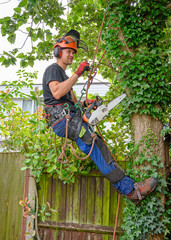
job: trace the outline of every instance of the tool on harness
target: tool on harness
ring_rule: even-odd
[[[67,140],[68,138],[75,141],[78,137],[82,127],[82,121],[83,123],[82,115],[80,109],[78,109],[73,117],[71,117],[68,113],[66,116],[66,121],[65,138],[65,142],[62,148],[62,152],[58,158],[58,159],[61,163],[61,168],[62,166],[62,164],[68,163],[69,161],[69,160],[65,153],[65,150],[67,146],[71,147],[72,151],[74,155],[75,156],[79,159],[84,160],[88,158],[91,154],[93,150],[95,142],[95,141],[97,137],[96,133],[92,132],[91,135],[92,141],[92,145],[88,155],[86,157],[82,158],[81,158],[76,154],[75,150],[71,144],[67,144]],[[63,161],[63,157],[65,157],[66,161]]]
[[[96,110],[103,102],[102,98],[98,96],[96,96],[96,100],[98,101],[94,101],[90,106],[89,104],[88,108],[83,115],[83,119],[87,124],[89,120],[89,119],[91,116],[91,112],[92,110]]]
[[[68,138],[74,141],[76,141],[80,133],[83,121],[82,117],[82,113],[80,109],[78,108],[76,111],[76,112],[72,118],[70,120],[68,124]]]
[[[63,105],[54,105],[52,106],[45,106],[44,111],[45,109],[46,117],[46,118],[49,122],[52,128],[52,126],[53,126],[63,119],[64,119],[67,113],[66,112]]]
[[[74,106],[69,104],[70,103],[63,103],[65,104],[50,105],[46,105],[44,109],[45,113],[44,116],[45,116],[47,121],[50,125],[52,127],[64,119],[65,119],[67,113],[70,113],[70,111],[75,112],[75,110]]]
[[[64,103],[63,107],[64,105],[64,110],[69,110],[69,106],[70,107],[68,103]]]

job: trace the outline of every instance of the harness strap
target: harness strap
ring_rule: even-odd
[[[53,105],[44,105],[47,107],[52,107],[62,105],[62,106],[66,104],[69,104],[69,106],[74,106],[69,102],[64,102],[66,103],[61,103]]]
[[[57,124],[63,120],[64,120],[67,114],[67,113],[72,112],[76,111],[75,110],[74,106],[70,103],[67,102],[63,103],[52,105],[45,105],[45,109],[44,107],[45,113],[43,115],[47,120],[50,123],[51,127],[55,126]],[[67,106],[67,107],[65,106],[66,104]]]

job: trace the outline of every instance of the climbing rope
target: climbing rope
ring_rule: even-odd
[[[97,137],[96,133],[93,132],[91,135],[91,136],[93,140],[90,151],[89,152],[87,156],[82,158],[77,155],[75,150],[71,144],[67,145],[70,146],[73,152],[74,156],[81,160],[85,160],[86,159],[90,156],[92,152],[94,147],[95,141]]]
[[[86,159],[90,156],[92,152],[94,147],[95,141],[97,137],[96,133],[92,132],[91,136],[93,140],[91,148],[88,154],[89,155],[85,155],[87,156],[82,158],[77,155],[75,150],[72,145],[73,144],[67,144],[68,136],[68,127],[69,121],[71,118],[71,117],[68,113],[66,116],[66,125],[65,140],[64,145],[62,147],[62,151],[59,157],[58,156],[58,161],[62,162],[61,163],[61,164],[65,164],[69,162],[69,160],[65,153],[66,147],[69,146],[72,150],[73,153],[75,157],[81,160],[85,160]],[[63,159],[65,156],[66,161],[63,161]]]
[[[68,127],[69,121],[71,118],[71,117],[68,113],[66,116],[66,127],[65,140],[64,145],[62,147],[62,151],[59,157],[58,158],[59,161],[63,164],[70,162],[69,161],[69,160],[65,153],[65,150],[67,146],[68,131]],[[63,161],[63,157],[65,157],[66,161]]]
[[[113,236],[113,240],[115,240],[116,231],[118,220],[119,211],[120,201],[120,195],[118,192],[118,198],[117,209],[115,221],[114,231]]]
[[[100,32],[99,34],[97,43],[94,56],[92,64],[92,68],[89,75],[87,84],[86,99],[86,104],[88,107],[88,101],[87,97],[88,95],[88,90],[90,86],[91,82],[92,83],[94,76],[92,76],[92,73],[96,71],[99,64],[104,56],[106,52],[105,50],[97,66],[94,68],[94,64],[97,53],[100,40],[100,39],[102,32],[103,27],[106,15],[106,11],[105,10],[105,14],[104,14],[101,27]],[[107,0],[107,4],[106,8],[107,8],[109,3]]]

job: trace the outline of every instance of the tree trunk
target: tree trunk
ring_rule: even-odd
[[[160,157],[163,163],[165,163],[165,148],[163,138],[161,135],[161,131],[163,130],[163,125],[161,121],[157,119],[155,119],[149,115],[143,114],[141,115],[135,114],[134,113],[131,119],[131,124],[133,136],[133,138],[135,142],[137,145],[142,138],[142,137],[147,135],[147,131],[149,130],[154,133],[154,137],[156,136],[157,139],[156,140],[157,144],[155,145],[152,153],[153,155],[155,154],[159,157]],[[142,151],[142,149],[144,146],[144,144],[142,144],[139,149],[139,151]]]
[[[152,157],[152,155],[156,155],[161,158],[161,162],[166,166],[166,160],[167,162],[166,156],[169,155],[165,153],[166,149],[164,140],[162,136],[161,137],[161,132],[163,128],[163,125],[161,121],[157,119],[155,119],[149,115],[141,114],[143,115],[133,114],[131,121],[132,132],[135,145],[138,144],[141,139],[145,139],[145,137],[149,131],[152,133],[152,138],[157,138],[153,140],[155,140],[156,144],[152,145],[152,147],[153,151],[150,153]],[[144,148],[146,147],[145,142],[146,141],[142,141],[141,145],[139,146],[138,153],[143,152],[144,152]],[[161,195],[161,202],[164,208],[165,204],[165,195]],[[164,239],[164,237],[160,235],[156,235],[153,239],[158,240],[160,240]],[[165,168],[161,168],[161,173],[164,178],[166,178],[166,173]],[[152,238],[153,237],[149,236],[148,240],[151,240]],[[133,159],[137,161],[138,156]],[[147,153],[145,149],[145,156],[146,154]]]

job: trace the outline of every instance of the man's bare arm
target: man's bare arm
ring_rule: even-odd
[[[71,77],[66,80],[62,82],[54,81],[50,81],[49,83],[49,87],[53,96],[55,99],[59,99],[65,95],[65,94],[69,92],[74,84],[78,79],[78,75],[77,74],[73,74]]]

